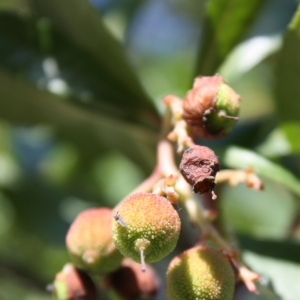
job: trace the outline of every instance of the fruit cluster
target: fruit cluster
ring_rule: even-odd
[[[172,140],[182,144],[181,148],[186,149],[183,154],[179,169],[171,163],[164,170],[162,160],[171,161],[166,155],[159,155],[155,176],[150,177],[153,181],[141,191],[132,194],[120,202],[114,209],[106,208],[94,208],[81,212],[70,227],[66,237],[66,243],[73,265],[68,264],[56,277],[54,285],[54,293],[58,299],[80,300],[92,300],[97,298],[95,286],[87,273],[95,279],[99,274],[101,279],[97,279],[99,287],[112,290],[124,299],[153,299],[160,285],[157,275],[148,263],[160,261],[175,249],[181,229],[181,222],[176,208],[177,198],[192,219],[191,210],[187,204],[193,196],[191,192],[203,194],[212,193],[210,198],[215,199],[214,191],[216,175],[220,168],[218,159],[212,150],[206,147],[195,145],[193,141],[193,135],[211,139],[218,138],[229,133],[237,119],[240,97],[226,84],[220,75],[209,77],[196,78],[194,86],[183,101],[174,96],[169,96],[165,102],[169,108],[174,104],[177,110],[174,115]],[[232,300],[234,291],[235,279],[232,263],[219,251],[209,247],[202,241],[173,258],[166,273],[166,294],[168,300],[195,300],[199,299],[222,300]],[[162,152],[165,144],[172,147],[171,143],[165,138],[158,147]]]

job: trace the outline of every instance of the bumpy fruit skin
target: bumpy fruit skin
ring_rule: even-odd
[[[97,298],[96,292],[96,288],[92,280],[88,275],[81,271],[77,269],[71,264],[66,264],[61,272],[56,275],[53,287],[54,288],[53,292],[55,299],[60,300],[96,300]]]
[[[194,134],[200,137],[208,139],[216,139],[228,135],[233,128],[237,120],[235,117],[237,117],[239,113],[241,98],[232,88],[228,86],[220,75],[215,75],[213,76],[202,76],[196,78],[192,89],[187,94],[183,102],[183,117]]]
[[[124,256],[129,257],[137,262],[141,261],[139,247],[144,246],[145,262],[149,263],[159,261],[168,254],[175,248],[180,232],[181,223],[177,212],[166,198],[156,194],[148,193],[137,193],[130,196],[120,203],[115,210],[125,223],[126,227],[121,226],[116,220],[113,220],[113,240],[116,246]]]
[[[123,258],[122,256],[115,246],[112,240],[112,234],[111,230],[113,214],[112,210],[108,208],[93,208],[84,211],[79,214],[70,227],[66,237],[66,244],[71,258],[75,266],[83,270],[97,274],[104,274],[113,271],[119,267]]]
[[[219,252],[213,249],[201,246],[190,249],[175,257],[171,262],[167,271],[166,286],[167,299],[172,300],[232,300],[234,291],[235,280],[233,270],[226,258]]]

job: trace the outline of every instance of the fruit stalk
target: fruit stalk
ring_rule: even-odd
[[[149,192],[158,181],[171,175],[177,178],[175,189],[179,196],[180,203],[187,213],[191,223],[196,224],[201,230],[205,239],[209,239],[220,249],[225,250],[235,263],[238,269],[239,276],[244,282],[250,291],[254,292],[256,291],[254,283],[259,277],[259,275],[251,271],[237,258],[232,258],[236,252],[234,248],[220,235],[218,231],[211,222],[210,218],[207,217],[205,210],[200,207],[193,195],[190,186],[179,172],[175,162],[175,156],[172,142],[177,141],[177,149],[182,151],[186,148],[196,146],[192,139],[189,135],[187,127],[184,120],[180,119],[180,99],[174,96],[167,96],[164,100],[167,107],[161,130],[160,137],[157,147],[157,163],[151,175],[140,184],[131,194],[138,192]],[[172,120],[176,124],[173,128],[173,132],[169,133],[172,127]],[[171,136],[176,137],[171,141],[169,140]],[[143,256],[141,251],[141,262]]]

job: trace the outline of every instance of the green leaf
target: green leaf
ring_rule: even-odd
[[[224,161],[226,165],[232,168],[245,169],[249,167],[253,168],[255,172],[259,175],[274,181],[283,185],[289,189],[297,195],[300,196],[300,181],[290,172],[283,167],[279,165],[272,162],[264,157],[249,150],[237,147],[230,147],[225,151]]]
[[[1,0],[0,5],[0,10],[15,10],[26,9],[26,0]]]
[[[226,60],[218,71],[228,82],[232,82],[238,80],[245,74],[250,71],[256,66],[268,57],[274,53],[278,51],[281,46],[282,42],[282,36],[278,34],[273,35],[265,36],[256,36],[245,41],[237,46],[228,56]]]
[[[207,14],[205,19],[200,51],[198,55],[198,61],[196,67],[196,75],[213,75],[229,53],[238,43],[247,32],[253,19],[257,16],[262,6],[267,1],[263,0],[255,0],[251,1],[243,0],[210,0],[208,3]]]
[[[127,195],[139,185],[142,181],[143,177],[140,171],[136,165],[135,165],[123,155],[115,150],[102,156],[95,163],[92,170],[93,178],[99,194],[102,195],[103,203],[106,205],[113,206],[117,205],[119,201]],[[116,189],[115,187],[119,187]]]
[[[76,102],[93,111],[97,110],[103,113],[118,114],[120,118],[128,120],[139,120],[155,128],[155,120],[157,120],[157,113],[152,103],[146,98],[133,96],[131,92],[118,83],[107,66],[97,63],[93,57],[86,51],[80,48],[71,40],[62,33],[59,29],[55,29],[47,19],[43,18],[38,19],[31,16],[20,16],[15,14],[2,12],[0,15],[0,64],[5,68],[19,74],[34,82],[39,86],[64,96],[67,100]],[[106,55],[110,55],[109,51]]]
[[[272,286],[268,285],[263,285],[258,282],[256,282],[256,287],[258,291],[258,294],[256,294],[252,293],[247,290],[246,286],[242,285],[243,284],[238,285],[236,290],[234,299],[239,300],[284,300],[280,296],[276,295]]]
[[[285,122],[271,132],[266,139],[257,149],[262,155],[269,157],[275,157],[287,155],[291,155],[300,154],[300,142],[299,138],[300,126],[300,122]]]
[[[2,277],[1,291],[0,295],[2,299],[6,299],[15,300],[21,299],[42,300],[49,300],[53,299],[50,294],[45,291],[47,290],[38,289],[29,279],[25,278],[20,278],[15,274],[11,274],[12,272],[7,268],[0,268],[1,279]]]
[[[99,156],[101,151],[115,149],[119,149],[133,161],[149,172],[154,164],[155,160],[155,148],[156,134],[152,131],[139,124],[128,123],[112,116],[100,114],[99,112],[94,113],[83,109],[71,103],[65,101],[61,98],[51,93],[39,90],[32,85],[25,82],[16,76],[12,76],[0,70],[0,117],[14,123],[31,125],[40,124],[48,124],[56,126],[60,135],[62,135],[76,145],[86,159],[90,159]]]
[[[290,24],[284,37],[283,46],[277,57],[276,71],[275,76],[275,96],[277,107],[281,120],[299,120],[300,116],[300,106],[297,104],[300,97],[299,73],[300,65],[300,58],[299,54],[300,50],[300,5]]]
[[[236,232],[250,235],[259,239],[267,238],[278,239],[284,239],[291,226],[291,220],[294,219],[297,212],[297,203],[293,194],[288,191],[284,186],[280,185],[273,181],[268,180],[264,178],[264,191],[257,191],[250,189],[244,184],[240,184],[233,188],[226,184],[222,190],[222,199],[225,199],[220,204],[220,209],[226,225],[228,225]],[[271,208],[273,213],[269,213]]]
[[[266,276],[265,281],[271,280],[271,283],[278,295],[282,297],[282,299],[290,300],[299,299],[300,297],[300,292],[298,283],[300,280],[300,265],[288,262],[283,260],[279,260],[263,256],[258,255],[248,251],[243,253],[242,257],[245,262],[255,271],[264,276]]]
[[[147,104],[150,109],[154,110],[154,106],[142,87],[141,84],[128,61],[123,47],[116,41],[105,27],[99,14],[87,1],[77,0],[66,0],[62,1],[58,0],[47,1],[41,0],[30,0],[35,10],[40,17],[45,17],[50,20],[54,27],[62,33],[65,37],[73,42],[75,46],[88,54],[95,64],[107,71],[107,77],[111,79],[116,90],[120,89],[124,91],[124,97],[128,103],[143,102]]]
[[[300,259],[299,255],[300,249],[300,242],[293,239],[283,239],[279,240],[269,239],[260,239],[254,238],[248,235],[244,235],[238,234],[238,243],[242,250],[248,250],[256,253],[262,255],[267,256],[278,259],[286,260],[300,264]]]

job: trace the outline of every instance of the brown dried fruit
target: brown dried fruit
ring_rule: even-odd
[[[125,299],[128,300],[139,298],[140,299],[153,299],[157,292],[159,285],[159,281],[157,276],[153,268],[149,265],[147,265],[147,272],[141,272],[140,264],[135,262],[129,258],[125,258],[122,262],[121,268],[114,272],[106,276],[105,281],[106,285],[112,288],[120,295]]]
[[[202,194],[209,192],[213,190],[215,185],[215,178],[216,174],[219,170],[219,164],[218,159],[212,150],[208,147],[195,145],[191,148],[187,149],[183,154],[182,159],[180,165],[180,170],[183,176],[188,183],[193,187],[193,192]]]
[[[197,136],[208,139],[216,139],[227,135],[231,131],[237,120],[241,98],[232,88],[228,86],[220,75],[213,76],[202,76],[196,78],[193,87],[186,96],[183,102],[183,117],[191,130]]]

